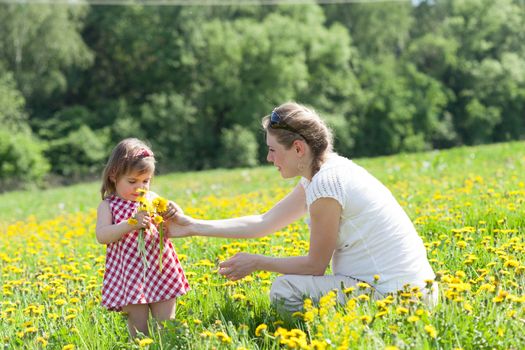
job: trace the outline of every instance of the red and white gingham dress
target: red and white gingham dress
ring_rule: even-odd
[[[159,271],[159,234],[156,227],[152,224],[149,229],[145,231],[144,237],[146,253],[146,257],[149,263],[144,275],[144,267],[138,248],[138,231],[132,231],[124,235],[120,240],[107,245],[105,270],[102,293],[102,305],[110,310],[119,311],[126,305],[135,304],[147,304],[171,299],[185,294],[190,288],[171,241],[164,237],[163,266],[162,272]],[[114,225],[127,220],[137,212],[138,202],[123,199],[117,196],[113,195],[106,199],[109,203],[112,213]]]

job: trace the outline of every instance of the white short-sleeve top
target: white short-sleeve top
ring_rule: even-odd
[[[348,159],[332,153],[313,177],[311,182],[303,177],[300,182],[305,191],[308,209],[318,198],[332,198],[338,201],[342,209],[337,245],[332,258],[332,269],[333,273],[352,277],[367,282],[382,293],[396,292],[406,284],[423,288],[426,280],[433,280],[435,275],[428,261],[425,247],[410,219],[388,189],[379,181],[364,169]],[[375,283],[373,275],[379,275],[379,280]]]

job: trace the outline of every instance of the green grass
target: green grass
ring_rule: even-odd
[[[484,146],[356,160],[388,186],[412,219],[426,244],[430,261],[440,280],[440,304],[434,309],[408,301],[402,294],[384,304],[358,299],[359,290],[349,294],[349,303],[344,307],[331,307],[329,295],[319,308],[307,308],[305,315],[281,316],[269,305],[268,292],[274,274],[255,273],[248,279],[235,283],[228,283],[216,273],[216,262],[241,251],[281,256],[306,253],[307,225],[301,220],[271,237],[248,241],[195,237],[173,240],[193,289],[178,301],[177,320],[166,324],[163,330],[152,329],[152,349],[279,349],[302,344],[312,348],[330,343],[333,348],[380,349],[392,346],[402,349],[424,348],[433,349],[520,349],[524,346],[525,256],[523,232],[525,225],[525,142],[514,142]],[[104,264],[104,246],[96,243],[94,235],[94,210],[99,202],[99,182],[34,192],[13,192],[0,195],[0,259],[2,295],[0,303],[0,348],[14,349],[39,348],[46,342],[48,348],[59,349],[70,344],[83,349],[139,348],[140,344],[128,341],[124,316],[104,310],[99,304],[101,283]],[[298,179],[283,180],[273,166],[253,169],[220,170],[155,176],[152,190],[179,203],[187,213],[200,218],[223,218],[265,211],[292,188]],[[265,323],[267,330],[256,336],[256,328]]]

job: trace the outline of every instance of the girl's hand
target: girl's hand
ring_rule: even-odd
[[[133,230],[138,230],[140,229],[149,227],[151,222],[151,218],[147,212],[145,211],[140,211],[134,216],[137,221],[136,225],[132,225]]]
[[[172,238],[192,236],[193,232],[193,226],[196,220],[186,215],[182,214],[182,212],[177,211],[171,220],[167,221],[167,230],[166,232],[168,237]]]
[[[237,253],[237,254],[229,259],[219,264],[219,273],[229,279],[235,281],[241,279],[257,270],[257,255],[253,254],[243,253]]]

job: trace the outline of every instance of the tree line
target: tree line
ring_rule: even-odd
[[[34,184],[44,185],[50,181],[73,182],[99,175],[110,149],[122,138],[132,136],[147,140],[156,152],[161,172],[258,165],[264,162],[266,149],[260,125],[261,117],[286,100],[293,100],[313,106],[329,123],[334,132],[337,152],[352,157],[381,155],[521,139],[525,132],[525,0],[429,0],[417,2],[379,2],[369,3],[280,5],[178,6],[109,6],[30,4],[0,4],[0,184],[3,191]]]

